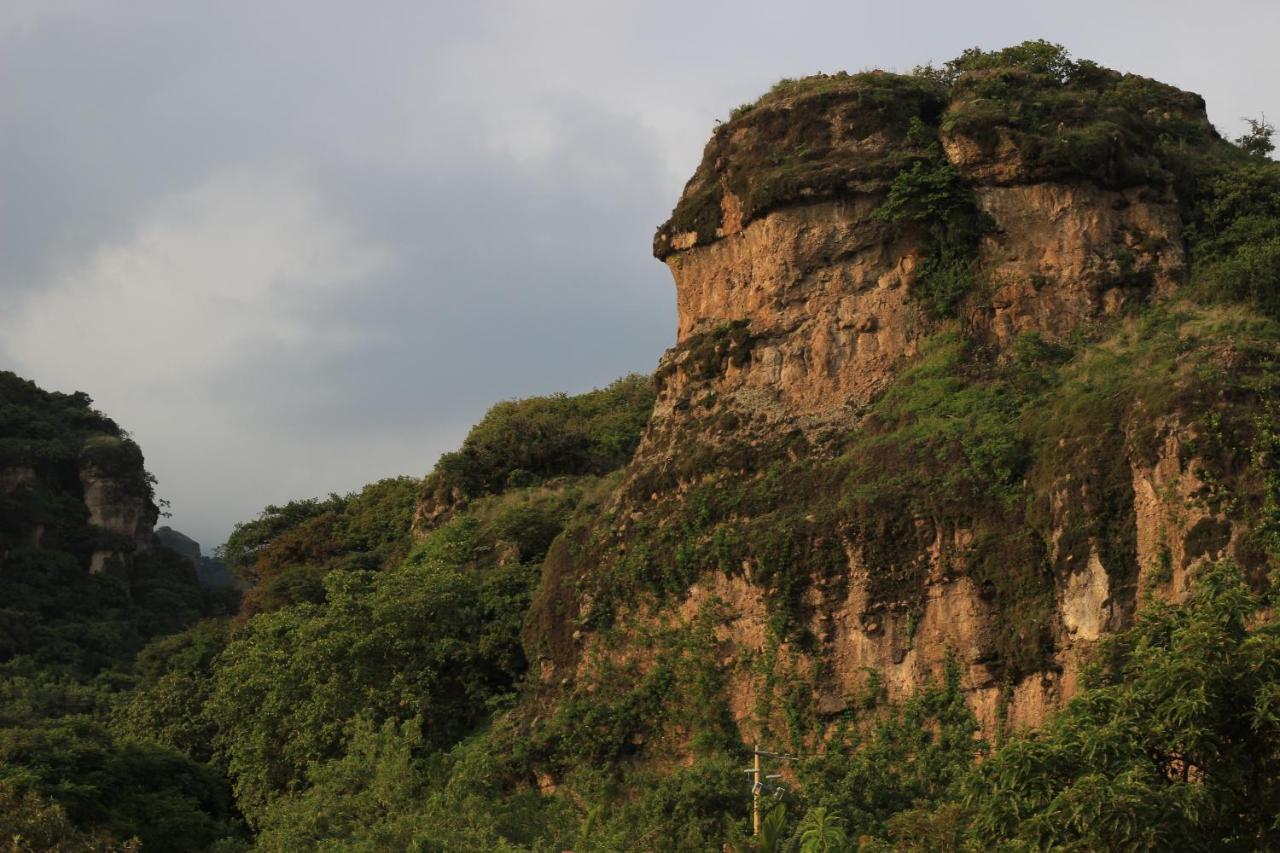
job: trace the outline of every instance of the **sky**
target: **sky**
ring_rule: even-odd
[[[1200,92],[1221,132],[1236,137],[1246,116],[1280,116],[1280,5],[1272,0],[1078,2],[694,2],[579,0],[436,2],[290,0],[0,0],[0,365],[55,391],[84,390],[140,443],[176,526],[210,549],[269,503],[352,490],[387,475],[422,476],[499,399],[599,387],[628,372],[650,372],[675,334],[674,293],[667,269],[649,255],[654,228],[668,216],[716,121],[784,77],[942,62],[975,45],[992,49],[1039,37],[1062,43],[1075,55]]]

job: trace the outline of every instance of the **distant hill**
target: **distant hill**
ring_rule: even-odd
[[[224,561],[216,557],[203,555],[199,543],[184,534],[168,526],[160,526],[155,531],[156,539],[159,544],[181,554],[192,562],[196,570],[198,580],[202,586],[213,588],[241,588],[243,584]]]

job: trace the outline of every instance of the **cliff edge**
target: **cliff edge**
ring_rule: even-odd
[[[679,320],[676,344],[660,361],[653,416],[605,514],[580,521],[552,546],[525,630],[526,649],[548,690],[602,698],[657,671],[698,635],[700,654],[735,736],[817,739],[869,690],[902,699],[956,665],[985,734],[1038,724],[1076,690],[1082,665],[1098,638],[1129,625],[1143,596],[1182,597],[1198,567],[1226,557],[1262,570],[1256,530],[1270,481],[1256,463],[1275,342],[1239,293],[1207,292],[1219,280],[1208,219],[1220,212],[1223,175],[1253,166],[1209,124],[1201,97],[1148,79],[1070,60],[1052,45],[1034,43],[994,54],[973,51],[942,69],[827,75],[782,83],[717,127],[670,220],[658,228],[653,250],[674,278]],[[786,717],[790,694],[815,696],[808,720]],[[645,724],[678,744],[672,710]]]

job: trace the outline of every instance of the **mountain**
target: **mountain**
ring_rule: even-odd
[[[1261,573],[1268,559],[1257,533],[1268,497],[1266,472],[1254,463],[1269,411],[1274,351],[1271,327],[1235,301],[1230,269],[1245,249],[1227,235],[1261,211],[1236,207],[1239,175],[1271,169],[1222,140],[1208,122],[1202,98],[1145,78],[1117,73],[1035,45],[1004,54],[965,56],[947,69],[908,75],[873,72],[786,81],[718,126],[669,221],[658,229],[654,252],[672,270],[679,316],[677,343],[661,360],[654,413],[609,510],[552,548],[525,638],[550,684],[569,680],[573,694],[598,687],[586,662],[629,658],[628,636],[672,619],[689,626],[711,607],[729,715],[745,739],[818,739],[874,680],[895,700],[907,697],[954,665],[984,733],[1039,724],[1077,690],[1082,666],[1100,637],[1129,626],[1147,594],[1181,602],[1200,568],[1223,557]],[[800,732],[782,714],[786,692],[813,693],[812,717]],[[1275,280],[1274,231],[1268,264],[1246,283],[1253,289]],[[1197,289],[1219,304],[1192,301]]]
[[[1079,59],[1044,41],[968,52],[941,67],[787,79],[719,124],[653,250],[675,280],[678,337],[651,377],[630,376],[597,391],[499,402],[426,477],[382,480],[356,493],[290,501],[238,525],[220,553],[248,587],[235,618],[182,623],[119,660],[102,713],[116,757],[142,747],[184,769],[163,826],[101,789],[79,794],[74,763],[44,760],[54,741],[0,733],[0,794],[33,820],[51,807],[83,834],[137,835],[159,849],[702,850],[1272,849],[1280,822],[1280,623],[1276,619],[1280,508],[1280,175],[1265,122],[1233,144],[1216,133],[1198,95]],[[136,539],[85,537],[88,485],[120,469],[72,466],[86,438],[78,432],[58,449],[61,491],[81,535],[6,508],[6,556],[68,542],[79,579],[112,575],[158,549]],[[87,399],[46,399],[91,421]],[[12,493],[51,477],[28,464]],[[744,768],[762,763],[758,790]]]
[[[10,372],[0,372],[0,834],[12,850],[130,850],[131,838],[140,837],[150,849],[192,849],[233,834],[238,824],[226,782],[218,773],[177,751],[134,738],[112,720],[114,708],[134,685],[138,654],[152,641],[163,642],[207,617],[225,614],[229,599],[202,591],[190,559],[158,542],[152,530],[160,512],[140,448],[114,421],[95,409],[87,394],[48,392]]]
[[[186,557],[195,567],[200,585],[211,588],[235,588],[239,586],[239,582],[225,562],[216,557],[203,555],[199,543],[184,534],[166,525],[155,529],[155,540],[161,545]]]

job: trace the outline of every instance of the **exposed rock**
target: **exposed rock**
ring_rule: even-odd
[[[100,466],[90,463],[81,466],[80,475],[85,503],[89,511],[91,524],[108,534],[113,545],[96,549],[91,557],[90,572],[95,573],[103,571],[109,560],[118,554],[150,547],[155,522],[159,511],[146,492],[137,487],[138,472],[130,472],[124,476],[104,471]]]
[[[919,252],[916,238],[895,236],[889,227],[869,219],[877,200],[869,196],[842,202],[827,202],[781,209],[754,221],[738,233],[708,245],[673,254],[667,260],[676,284],[679,345],[737,319],[749,321],[750,352],[729,367],[709,390],[770,418],[829,420],[847,418],[850,405],[868,400],[881,389],[901,359],[912,354],[926,325],[908,295]],[[668,384],[655,412],[665,415],[686,390],[688,375],[682,371]]]
[[[1007,345],[1019,332],[1038,331],[1052,338],[1064,336],[1081,324],[1119,310],[1125,306],[1169,295],[1186,272],[1177,199],[1164,187],[1137,187],[1118,191],[1102,190],[1091,184],[1039,183],[978,188],[977,195],[981,208],[991,216],[998,227],[983,247],[983,266],[990,280],[989,302],[969,304],[970,323],[999,345]]]
[[[1049,343],[1088,333],[1109,317],[1168,298],[1187,276],[1182,209],[1171,178],[1138,135],[1097,129],[1069,110],[1055,130],[1036,136],[1005,114],[988,119],[977,79],[959,81],[949,97],[920,81],[873,73],[803,82],[770,96],[717,130],[669,221],[659,228],[654,249],[674,276],[678,316],[677,341],[660,363],[654,415],[610,508],[612,528],[578,532],[552,550],[526,629],[526,645],[545,682],[590,685],[600,658],[648,665],[637,648],[606,647],[590,629],[592,578],[607,576],[612,560],[636,550],[635,530],[657,538],[699,511],[685,497],[708,471],[727,469],[755,477],[754,453],[822,459],[826,434],[863,428],[869,408],[921,354],[923,343],[945,322],[922,308],[918,290],[931,255],[927,224],[889,224],[877,216],[896,173],[925,162],[964,181],[987,225],[971,263],[978,284],[962,294],[950,321],[995,364],[1006,363],[1019,336],[1032,331]],[[1148,426],[1160,440],[1150,449],[1124,435],[1073,434],[1026,473],[1027,505],[1014,511],[947,505],[921,494],[908,506],[871,506],[875,523],[856,530],[847,516],[807,514],[794,532],[805,555],[762,582],[749,540],[740,569],[709,561],[674,609],[646,599],[625,601],[612,618],[636,634],[711,617],[731,715],[747,738],[761,725],[762,694],[776,688],[747,662],[769,658],[773,676],[812,681],[818,716],[838,716],[869,687],[870,672],[890,698],[903,698],[956,664],[984,732],[1038,725],[1077,689],[1082,664],[1099,639],[1130,624],[1142,594],[1183,597],[1196,564],[1242,550],[1239,526],[1207,506],[1183,425],[1173,418]],[[1106,71],[1098,86],[1135,87],[1164,106],[1137,121],[1172,121],[1215,140],[1198,96]],[[803,575],[810,649],[780,641],[768,630],[780,571]],[[1077,165],[1078,142],[1103,139],[1088,165]],[[991,574],[1023,572],[1006,590]],[[936,134],[936,147],[922,141],[921,128]]]

